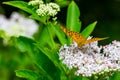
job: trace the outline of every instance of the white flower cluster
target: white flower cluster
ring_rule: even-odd
[[[55,3],[49,2],[51,3],[44,4],[42,0],[35,0],[31,1],[27,4],[35,6],[33,5],[39,5],[38,10],[37,8],[36,13],[40,16],[50,16],[54,17],[58,12],[59,10],[60,12],[60,8],[59,5],[58,5]]]
[[[118,70],[119,72],[120,68],[120,42],[118,41],[114,41],[110,44],[105,46],[100,46],[99,48],[98,43],[97,41],[95,42],[91,42],[93,43],[87,44],[85,45],[80,48],[79,48],[75,42],[69,46],[66,45],[66,44],[60,48],[59,53],[59,59],[63,61],[61,62],[66,65],[69,69],[76,68],[77,68],[76,72],[74,73],[77,75],[81,75],[89,77],[96,74],[102,74],[106,72],[114,71]]]
[[[43,4],[43,1],[41,0],[33,0],[29,2],[28,5],[37,6],[35,5]]]
[[[10,17],[10,19],[7,19],[4,15],[0,15],[0,30],[4,31],[6,36],[11,37],[12,36],[16,36],[17,37],[21,35],[21,36],[32,37],[32,36],[38,29],[38,25],[34,20],[23,17],[23,16],[16,12],[13,12]]]

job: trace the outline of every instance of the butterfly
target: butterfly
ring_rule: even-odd
[[[78,44],[78,47],[82,47],[83,45],[88,44],[95,41],[98,41],[106,39],[107,38],[93,38],[88,40],[81,34],[80,33],[69,30],[62,26],[60,26],[60,27],[64,33],[68,36]]]

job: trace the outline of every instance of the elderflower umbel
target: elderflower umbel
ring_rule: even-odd
[[[43,16],[50,16],[54,17],[58,12],[59,10],[60,12],[60,8],[58,4],[57,6],[57,4],[52,2],[44,4],[42,0],[32,0],[34,1],[30,1],[28,4],[33,6],[38,5],[38,9],[36,11],[37,14],[42,17]]]
[[[16,12],[13,12],[11,15],[10,19],[7,19],[4,15],[0,15],[0,30],[4,31],[6,36],[10,37],[13,36],[17,36],[15,37],[22,35],[20,36],[32,37],[32,36],[38,29],[38,25],[34,20],[23,17],[23,16]]]
[[[50,2],[52,3],[44,4],[40,4],[38,9],[36,10],[38,11],[36,11],[39,16],[53,16],[54,17],[58,12],[59,10],[60,12],[60,8],[57,4]]]
[[[75,73],[76,75],[80,75],[87,76],[87,77],[91,76],[95,74],[102,74],[106,72],[115,71],[117,70],[120,71],[120,42],[118,41],[113,41],[112,44],[111,44],[104,46],[100,46],[99,48],[98,43],[97,41],[95,42],[93,42],[89,44],[87,44],[79,48],[75,42],[69,46],[66,45],[66,44],[60,48],[59,53],[59,59],[63,61],[61,62],[66,65],[69,69],[75,68],[77,69]]]

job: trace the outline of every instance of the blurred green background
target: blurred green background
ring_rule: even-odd
[[[92,36],[99,37],[109,37],[108,39],[100,42],[101,44],[105,44],[109,43],[114,40],[120,40],[120,0],[73,0],[76,2],[80,9],[81,13],[80,19],[82,22],[82,29],[83,29],[88,25],[93,22],[96,21],[98,22],[95,29],[92,34]],[[17,78],[15,75],[14,70],[21,68],[26,69],[24,68],[30,69],[34,69],[33,65],[34,64],[30,63],[30,58],[26,56],[28,54],[20,53],[15,47],[7,46],[3,46],[2,42],[2,38],[0,38],[0,80],[25,80],[23,79]],[[23,12],[19,9],[11,6],[5,5],[3,5],[2,2],[9,1],[11,0],[0,0],[0,14],[4,14],[5,16],[9,18],[10,14],[14,11],[16,11]],[[63,7],[57,16],[58,16],[58,20],[64,24],[66,23],[67,6],[65,7]],[[23,0],[26,1],[30,1],[28,0]],[[52,1],[54,0],[50,0]]]

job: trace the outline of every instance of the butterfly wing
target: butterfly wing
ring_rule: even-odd
[[[62,26],[60,26],[60,27],[67,36],[68,36],[77,43],[79,47],[83,46],[84,44],[88,44],[95,41],[98,41],[103,40],[108,38],[94,38],[87,40],[85,39],[87,38],[85,38],[79,33],[71,31]]]
[[[83,45],[81,44],[87,40],[80,34],[76,32],[71,31],[62,26],[60,26],[60,27],[67,36],[68,36],[73,40],[79,45]]]
[[[103,40],[108,38],[91,38],[93,39],[86,40],[84,44],[88,44],[95,41],[98,41]]]

